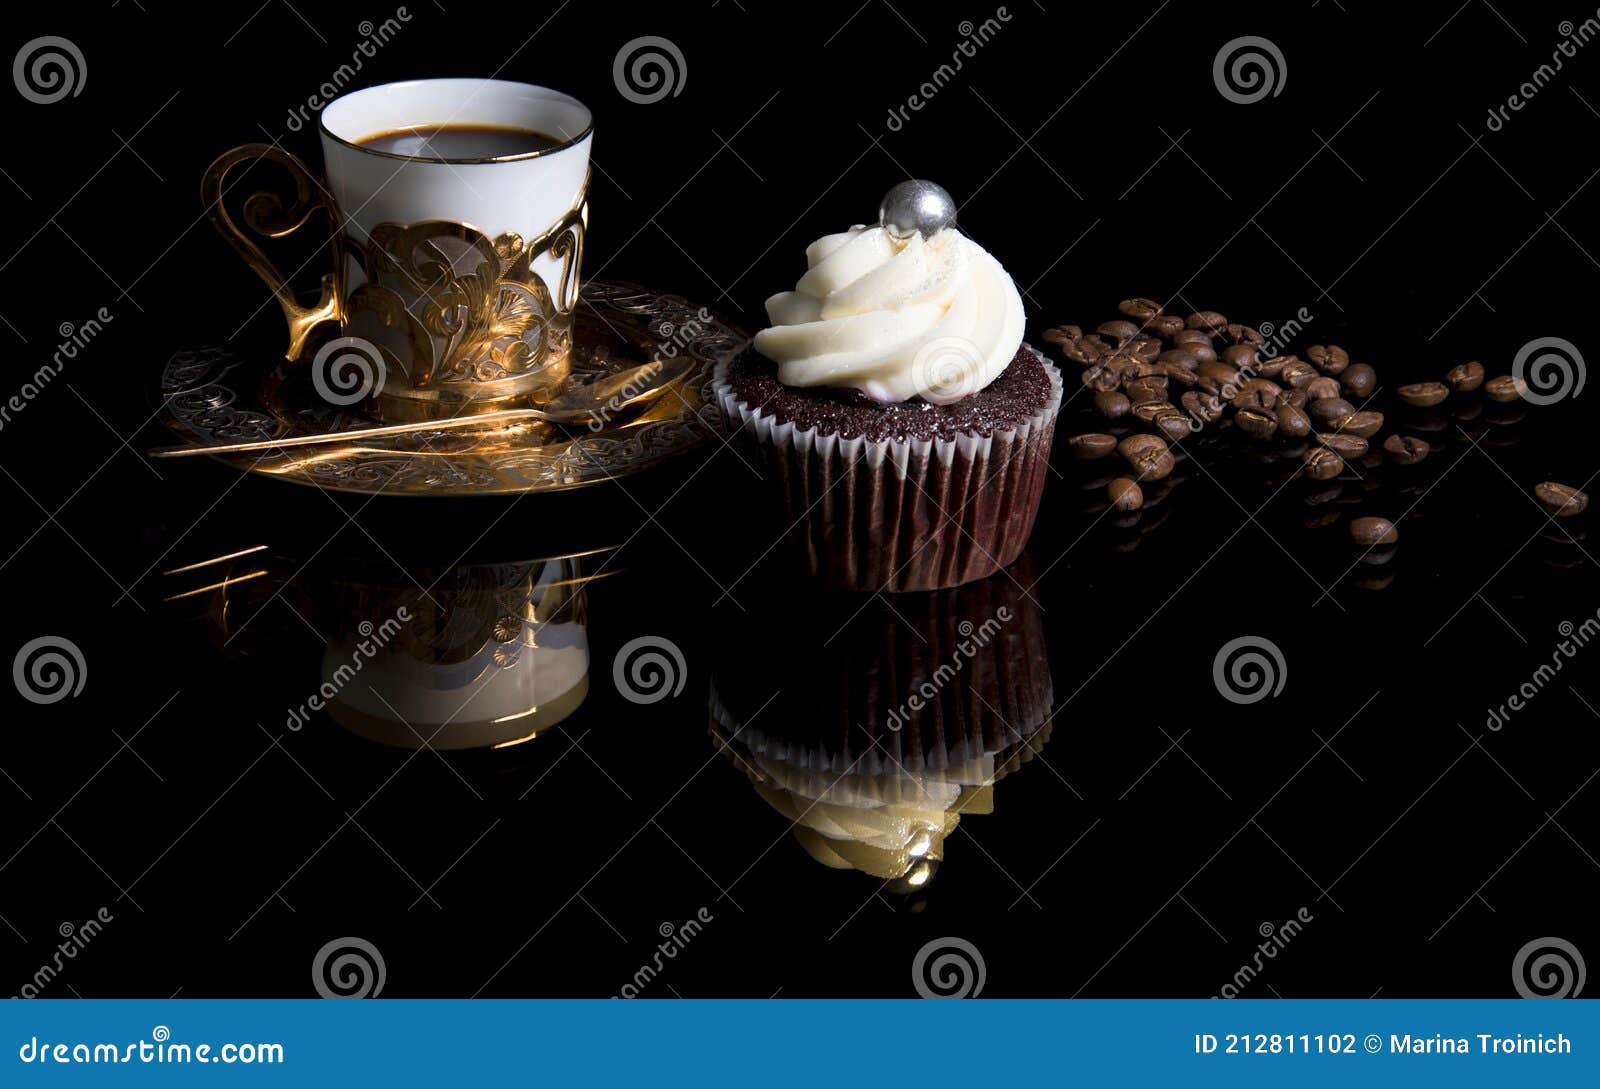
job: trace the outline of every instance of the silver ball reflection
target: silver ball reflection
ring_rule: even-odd
[[[913,179],[898,184],[889,190],[880,204],[879,221],[890,237],[898,241],[906,241],[919,232],[926,239],[954,223],[956,216],[956,204],[947,191],[932,181]]]

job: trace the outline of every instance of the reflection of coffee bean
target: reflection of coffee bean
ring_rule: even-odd
[[[1517,400],[1520,395],[1520,384],[1514,376],[1504,375],[1487,380],[1483,387],[1486,394],[1491,400],[1502,403],[1509,403]]]
[[[1330,423],[1350,414],[1355,411],[1354,406],[1344,399],[1335,397],[1309,401],[1305,409],[1313,419],[1323,423]]]
[[[1447,372],[1445,381],[1450,388],[1458,392],[1470,392],[1479,388],[1484,383],[1485,373],[1482,363],[1471,361],[1452,368]]]
[[[1104,418],[1113,420],[1121,418],[1127,415],[1131,408],[1131,400],[1124,393],[1113,390],[1096,392],[1093,401],[1095,410]]]
[[[1340,376],[1341,388],[1348,394],[1358,399],[1364,399],[1370,396],[1376,388],[1377,380],[1375,371],[1368,364],[1353,364],[1344,369]]]
[[[1588,496],[1579,489],[1560,483],[1546,481],[1535,485],[1534,494],[1544,508],[1556,517],[1570,517],[1581,513],[1587,508]]]
[[[1372,437],[1384,424],[1384,414],[1373,411],[1358,411],[1333,422],[1339,431],[1365,438]]]
[[[1343,348],[1336,345],[1314,345],[1306,350],[1306,357],[1323,373],[1332,376],[1338,376],[1348,367],[1350,362],[1348,354]]]
[[[1146,322],[1162,313],[1162,307],[1156,300],[1140,297],[1122,300],[1118,305],[1119,312],[1132,319],[1139,322]]]
[[[1423,439],[1395,434],[1386,438],[1383,444],[1383,449],[1392,461],[1399,465],[1415,465],[1424,459],[1431,450],[1430,444]]]
[[[1400,386],[1396,391],[1397,396],[1407,404],[1416,407],[1433,407],[1443,402],[1449,394],[1449,389],[1443,383],[1433,382],[1425,382]]]
[[[1075,457],[1086,460],[1104,457],[1117,449],[1118,441],[1114,436],[1104,433],[1093,432],[1071,435],[1067,440],[1068,449]]]
[[[1126,477],[1119,477],[1112,480],[1107,486],[1107,494],[1112,504],[1116,509],[1126,511],[1136,510],[1144,504],[1144,497],[1140,486],[1133,480]]]
[[[1351,434],[1338,432],[1330,434],[1319,434],[1315,440],[1321,445],[1347,459],[1357,458],[1367,453],[1368,443],[1365,438]]]
[[[1398,531],[1392,522],[1380,517],[1369,516],[1356,519],[1350,523],[1349,531],[1352,541],[1360,546],[1389,545],[1398,542]]]
[[[1279,403],[1275,410],[1279,433],[1288,438],[1300,438],[1305,436],[1311,431],[1311,422],[1302,410],[1289,403]]]
[[[1311,479],[1321,481],[1331,480],[1343,471],[1344,465],[1342,458],[1331,450],[1320,446],[1308,450],[1304,457],[1305,472]]]

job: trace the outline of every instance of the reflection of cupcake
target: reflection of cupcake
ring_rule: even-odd
[[[948,216],[912,217],[891,192],[881,224],[826,236],[807,248],[808,270],[795,289],[767,300],[772,326],[756,334],[753,351],[717,367],[714,389],[729,425],[750,438],[785,493],[787,522],[799,536],[810,568],[831,584],[856,589],[901,591],[942,588],[982,578],[1015,559],[1032,531],[1063,388],[1059,372],[1022,341],[1023,311],[1014,282],[990,255],[949,225]]]
[[[726,754],[746,772],[765,801],[791,821],[796,837],[813,857],[829,866],[853,868],[914,887],[926,881],[960,815],[992,812],[992,783],[1032,756],[1047,735],[1054,693],[1044,651],[1041,613],[1012,578],[1025,567],[947,592],[919,594],[862,610],[848,602],[819,601],[800,619],[762,640],[732,634],[714,672],[711,697],[712,730]]]

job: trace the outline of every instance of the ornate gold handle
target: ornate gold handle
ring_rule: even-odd
[[[270,191],[256,191],[245,200],[243,207],[245,224],[259,237],[282,238],[301,228],[319,208],[333,215],[333,204],[329,194],[296,156],[275,146],[257,143],[239,146],[220,155],[207,169],[202,180],[202,198],[212,224],[272,291],[290,326],[286,357],[291,360],[298,358],[312,329],[325,321],[341,319],[341,307],[336,276],[331,272],[322,274],[320,300],[312,307],[300,306],[284,275],[253,239],[236,223],[223,202],[226,176],[239,164],[265,159],[282,167],[294,181],[295,191],[291,202]]]

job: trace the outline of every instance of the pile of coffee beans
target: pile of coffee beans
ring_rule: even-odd
[[[1423,462],[1436,447],[1422,436],[1386,428],[1387,416],[1374,405],[1381,388],[1377,371],[1336,344],[1316,344],[1290,355],[1253,325],[1234,322],[1215,310],[1171,315],[1153,298],[1130,298],[1119,303],[1120,316],[1091,329],[1065,324],[1045,330],[1042,338],[1080,368],[1080,379],[1104,428],[1067,435],[1065,447],[1077,459],[1119,458],[1125,469],[1105,483],[1103,505],[1133,513],[1161,494],[1161,486],[1188,448],[1205,432],[1235,433],[1273,458],[1293,460],[1292,475],[1318,485],[1346,478],[1352,465],[1373,466],[1383,461],[1403,469]],[[1477,392],[1501,406],[1519,401],[1524,390],[1513,375],[1487,377],[1482,363],[1471,361],[1447,368],[1439,380],[1409,383],[1392,391],[1418,431],[1447,401],[1458,420],[1478,411],[1458,402]],[[1399,540],[1399,531],[1389,518],[1364,514],[1347,524],[1351,543],[1366,550],[1387,549]],[[1587,508],[1587,495],[1567,485],[1543,481],[1533,495],[1553,515],[1570,518]]]

